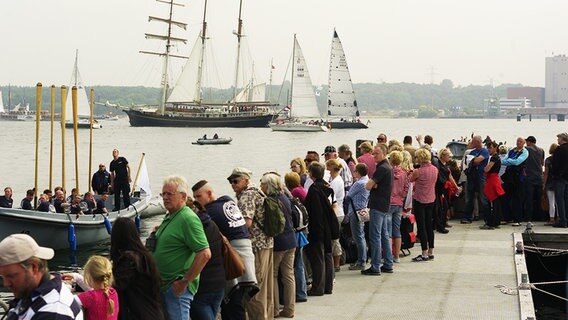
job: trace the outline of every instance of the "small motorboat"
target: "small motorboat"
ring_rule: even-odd
[[[461,160],[464,156],[465,152],[467,148],[467,142],[461,141],[451,141],[447,143],[446,148],[450,150],[453,155],[453,158],[457,160]]]
[[[222,138],[216,137],[218,138],[207,139],[209,138],[199,138],[197,141],[193,142],[192,143],[192,144],[197,145],[215,145],[230,144],[232,140],[232,138]]]

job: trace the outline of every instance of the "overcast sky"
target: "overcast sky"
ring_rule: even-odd
[[[281,83],[291,54],[294,32],[302,46],[314,85],[326,84],[331,38],[335,27],[343,43],[353,82],[395,82],[438,83],[443,79],[451,79],[456,85],[485,84],[519,83],[532,86],[544,86],[545,56],[568,53],[568,0],[529,1],[523,0],[280,0],[243,0],[243,19],[257,74],[268,79],[271,58],[275,67],[273,83]],[[166,16],[167,6],[151,0],[1,0],[0,5],[1,44],[0,49],[0,85],[33,85],[40,81],[46,86],[53,84],[58,86],[69,83],[76,49],[79,49],[79,68],[86,85],[160,86],[161,61],[158,57],[140,54],[139,50],[160,50],[160,41],[145,40],[144,32],[158,33],[165,30],[162,24],[148,21],[148,15]],[[208,24],[217,60],[217,71],[227,86],[231,85],[234,73],[236,38],[231,32],[237,28],[238,0],[208,0]],[[175,19],[187,22],[189,29],[175,34],[189,39],[188,44],[174,48],[176,54],[188,55],[200,26],[203,13],[203,0],[176,0],[187,5],[176,11]],[[174,74],[179,72],[180,66],[174,66]]]

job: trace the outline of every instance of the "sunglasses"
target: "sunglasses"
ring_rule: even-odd
[[[238,184],[240,181],[240,179],[230,179],[229,182],[231,184]]]

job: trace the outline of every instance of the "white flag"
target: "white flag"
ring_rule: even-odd
[[[142,163],[140,167],[140,169],[138,181],[138,188],[139,186],[141,192],[141,196],[146,196],[151,197],[152,195],[147,167],[146,168],[145,158],[143,158]]]

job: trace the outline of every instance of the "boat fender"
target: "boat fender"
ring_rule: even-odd
[[[73,224],[71,222],[68,226],[68,237],[69,247],[71,251],[75,252],[76,250],[77,245],[76,244],[76,239],[75,228]]]
[[[104,220],[104,224],[108,234],[110,235],[112,231],[112,226],[110,221],[105,215]]]
[[[138,230],[138,234],[140,234],[141,223],[141,219],[139,215],[137,213],[134,220],[136,226],[137,232]]]

